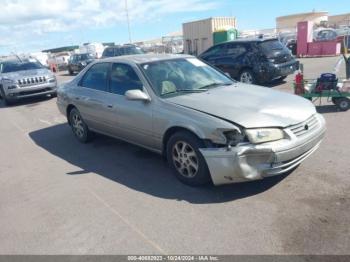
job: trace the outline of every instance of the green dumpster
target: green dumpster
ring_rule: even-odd
[[[225,42],[230,41],[237,39],[238,33],[239,32],[235,29],[229,29],[227,30],[217,31],[213,33],[213,39],[214,45]]]

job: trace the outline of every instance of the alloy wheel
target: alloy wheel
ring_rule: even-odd
[[[240,81],[240,82],[244,83],[251,84],[253,83],[253,79],[252,75],[248,72],[244,72],[241,74]]]
[[[85,131],[82,119],[81,118],[78,114],[74,114],[72,118],[72,125],[74,133],[80,138],[81,138],[85,135]]]
[[[177,141],[173,147],[172,154],[173,162],[178,172],[183,176],[187,178],[191,178],[195,177],[198,172],[199,168],[199,161],[197,155],[195,151],[190,144],[187,143],[183,141]]]

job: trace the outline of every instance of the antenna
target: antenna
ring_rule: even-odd
[[[128,5],[127,1],[129,0],[125,0],[125,8],[127,21],[128,29],[129,41],[131,45],[132,41],[131,38],[130,23],[129,16]]]

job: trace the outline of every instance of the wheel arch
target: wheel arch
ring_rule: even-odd
[[[253,72],[253,70],[254,72],[253,67],[249,66],[243,66],[239,71],[239,78],[241,74],[244,70],[245,71],[248,70]]]
[[[175,126],[169,127],[164,134],[162,140],[162,154],[166,159],[166,156],[167,144],[171,136],[175,134],[176,133],[183,131],[183,132],[187,132],[195,136],[199,139],[201,140],[205,140],[204,135],[197,131],[193,128],[188,126],[189,127],[179,126],[181,125],[177,125]]]

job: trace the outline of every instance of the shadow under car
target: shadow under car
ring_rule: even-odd
[[[287,175],[281,175],[254,182],[234,184],[216,187],[210,185],[202,187],[193,187],[187,186],[178,181],[172,173],[166,162],[161,156],[141,148],[119,140],[101,135],[96,135],[94,140],[90,143],[86,144],[82,144],[76,140],[70,128],[67,124],[60,124],[31,132],[29,135],[36,145],[44,149],[53,155],[70,163],[80,170],[74,170],[64,175],[83,175],[91,172],[104,177],[138,191],[160,198],[182,200],[197,204],[208,203],[220,203],[248,197],[264,192],[277,184],[284,179]]]

